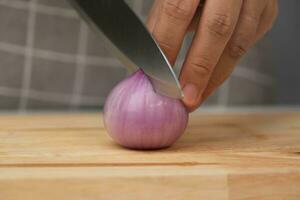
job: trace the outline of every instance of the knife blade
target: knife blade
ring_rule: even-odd
[[[79,13],[87,22],[102,38],[109,48],[121,62],[126,67],[131,71],[136,71],[139,67],[147,74],[156,92],[163,95],[179,99],[183,97],[183,93],[178,80],[172,68],[165,55],[155,40],[144,25],[126,3],[122,0],[69,0],[70,2]]]

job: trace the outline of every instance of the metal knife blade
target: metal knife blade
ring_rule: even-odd
[[[135,14],[123,0],[69,0],[79,13],[102,37],[109,48],[129,70],[134,71],[140,68],[148,75],[156,92],[173,98],[182,98],[183,94],[178,80],[173,70],[166,57],[154,39],[143,24]]]

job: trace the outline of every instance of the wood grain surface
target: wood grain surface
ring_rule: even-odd
[[[220,114],[204,113],[191,115],[188,127],[184,135],[172,148],[156,151],[137,151],[125,149],[115,144],[107,135],[104,128],[101,114],[58,114],[22,115],[0,115],[0,200],[54,200],[59,200],[142,199],[151,200],[167,199],[244,200],[250,200],[254,199],[265,200],[300,200],[300,113],[294,112],[268,112],[266,113],[242,113]]]

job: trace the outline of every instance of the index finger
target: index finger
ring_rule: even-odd
[[[195,13],[200,0],[156,0],[151,11],[149,18],[147,22],[148,26],[154,37],[166,55],[170,63],[174,64],[175,61],[181,46],[189,25]]]
[[[187,108],[191,111],[196,108],[201,101],[201,96],[207,84],[211,74],[214,68],[222,54],[233,32],[237,22],[243,1],[241,0],[228,0],[224,1],[216,0],[208,0],[205,4],[199,26],[184,63],[181,74],[181,83],[183,87],[185,97],[183,101]]]

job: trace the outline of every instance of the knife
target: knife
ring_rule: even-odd
[[[144,24],[139,19],[126,3],[122,0],[69,0],[70,2],[83,18],[103,39],[109,48],[127,69],[131,71],[135,71],[140,68],[147,74],[156,92],[169,97],[179,99],[183,97],[183,93],[178,80],[171,66],[162,50],[160,48],[158,44],[148,31]]]

